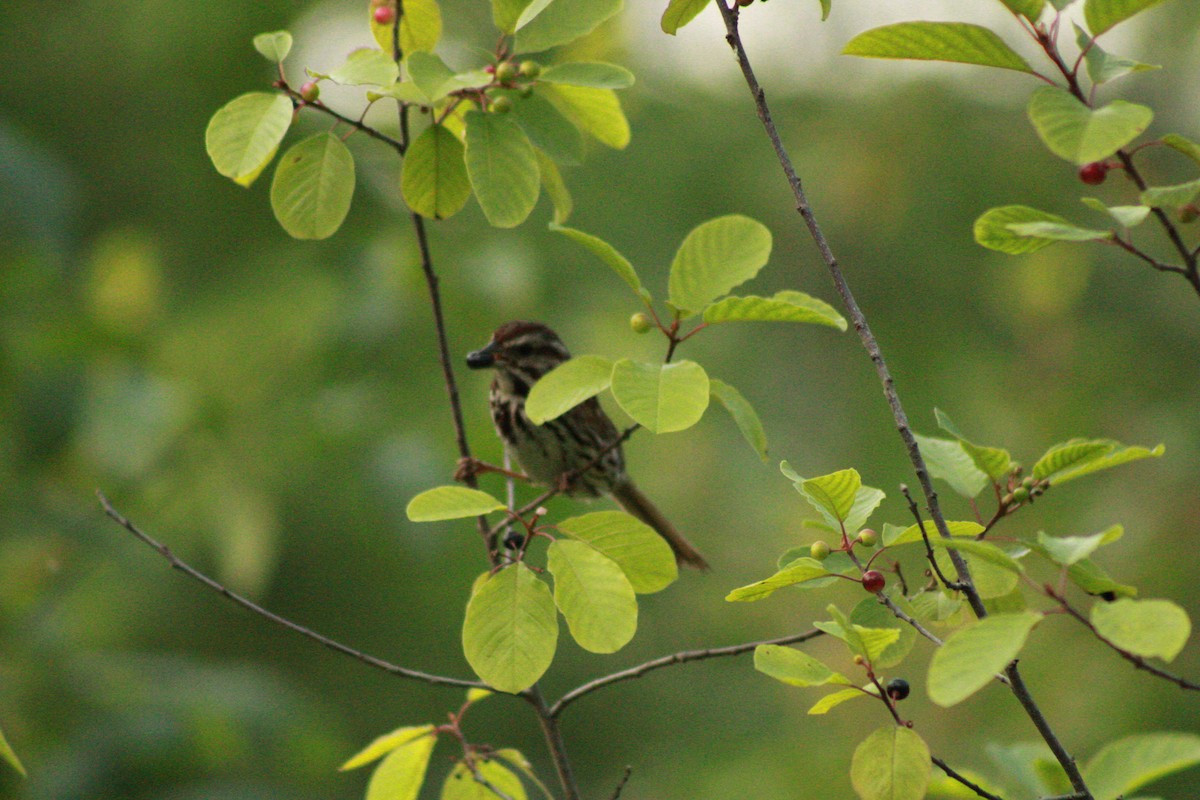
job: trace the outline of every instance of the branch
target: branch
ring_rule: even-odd
[[[960,582],[949,580],[942,572],[938,563],[917,505],[912,497],[907,485],[902,484],[900,488],[907,501],[910,510],[920,531],[926,550],[927,558],[937,576],[946,588],[954,590],[960,590],[964,588]]]
[[[679,652],[652,660],[630,668],[595,679],[564,694],[549,710],[550,716],[557,717],[567,705],[582,697],[608,685],[640,677],[649,672],[672,665],[718,657],[739,655],[753,650],[761,645],[774,644],[778,645],[804,642],[823,634],[818,630],[810,630],[800,634],[718,648],[712,648]]]
[[[976,784],[947,765],[945,761],[935,756],[930,759],[938,767],[950,778],[966,787],[978,795],[986,800],[1003,800],[1003,798],[989,792]]]
[[[297,108],[301,107],[308,108],[324,113],[366,135],[390,146],[401,156],[405,154],[407,147],[407,143],[393,138],[366,124],[360,119],[354,119],[336,111],[319,101],[308,102],[303,100],[299,92],[293,89],[286,83],[281,80],[274,84],[289,96]]]
[[[558,725],[554,710],[548,706],[537,684],[520,695],[532,705],[536,712],[550,753],[564,791],[565,800],[580,800],[580,796],[569,759],[565,750],[565,744]]]
[[[623,774],[612,794],[610,795],[609,800],[619,800],[621,794],[624,788],[631,776],[632,770],[632,766],[627,765],[624,769]]]
[[[114,521],[165,558],[171,566],[244,608],[276,624],[300,634],[342,654],[347,655],[367,665],[391,674],[432,684],[464,688],[489,688],[481,682],[459,679],[426,673],[399,666],[362,652],[336,641],[280,616],[233,592],[222,584],[195,569],[175,556],[170,549],[139,529],[136,525],[117,511],[102,492],[97,491],[97,495],[104,512]]]

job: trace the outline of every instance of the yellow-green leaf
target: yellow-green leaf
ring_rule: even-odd
[[[763,224],[742,215],[728,215],[702,223],[689,233],[675,254],[669,277],[669,300],[674,307],[689,315],[697,313],[738,285],[755,276],[768,260],[772,246],[772,234]]]
[[[710,395],[710,381],[702,366],[692,361],[685,360],[668,364],[652,364],[623,359],[615,363],[612,372],[611,389],[614,397],[623,410],[636,421],[654,433],[666,433],[684,430],[697,423],[708,406]]]
[[[560,112],[578,128],[607,146],[617,149],[624,149],[630,141],[630,127],[615,91],[610,89],[563,85],[548,85],[541,90]]]
[[[554,601],[566,620],[572,636],[581,647],[593,653],[612,653],[620,649],[632,639],[637,627],[638,608],[634,590],[621,568],[612,560],[585,542],[561,538],[552,543],[547,551],[547,569],[554,577]]]
[[[239,96],[215,113],[206,130],[206,150],[218,173],[233,180],[243,186],[249,186],[273,158],[292,121],[293,107],[291,100],[285,95],[276,93],[252,92]]]
[[[534,149],[525,134],[517,124],[502,114],[471,111],[466,114],[466,148],[465,159],[468,176],[484,214],[493,226],[503,228],[515,227],[525,220],[536,204],[540,189],[540,174]]]
[[[636,593],[653,593],[661,590],[677,579],[678,569],[673,553],[665,540],[646,524],[626,513],[618,511],[600,511],[569,518],[556,524],[557,529],[573,538],[586,543],[615,562],[622,569]]]
[[[1101,602],[1094,605],[1091,611],[1091,621],[1099,634],[1121,649],[1139,656],[1160,658],[1166,661],[1172,661],[1187,642],[1191,631],[1191,622],[1185,610],[1169,600],[1155,599],[1142,600],[1120,599],[1110,603]]]
[[[297,239],[324,239],[335,233],[345,219],[350,207],[355,185],[355,167],[353,157],[340,139],[329,133],[322,133],[291,147],[281,158],[274,175],[271,190],[271,204],[276,217],[288,234]]]
[[[766,435],[761,422],[753,407],[736,388],[715,378],[710,378],[710,395],[729,412],[746,441],[755,451],[764,463],[768,460]]]
[[[924,800],[932,769],[930,752],[924,740],[910,728],[893,725],[887,725],[875,731],[857,747],[852,758],[850,774],[853,787],[862,800]]]
[[[888,25],[866,31],[851,39],[842,52],[846,54],[867,57],[897,59],[934,60],[995,67],[1031,73],[1033,69],[994,32],[981,26],[966,23],[913,21]]]
[[[367,789],[366,800],[417,800],[422,786],[436,739],[432,734],[414,739],[391,751],[383,760],[372,775]]]
[[[505,504],[483,491],[461,486],[441,486],[421,493],[412,498],[406,507],[406,514],[412,522],[427,522],[472,517],[477,516],[506,508]]]
[[[401,180],[402,193],[410,208],[425,217],[436,219],[444,219],[454,215],[464,206],[472,192],[464,161],[464,147],[457,137],[441,125],[432,125],[413,141],[403,161]]]
[[[517,693],[527,689],[541,677],[552,662],[557,643],[558,627],[554,601],[546,584],[525,564],[518,563],[501,569],[480,586],[468,603],[463,631],[464,650],[468,662],[483,681],[499,691]]]
[[[380,758],[398,748],[408,744],[422,737],[432,735],[436,726],[430,725],[400,727],[390,733],[377,738],[366,747],[349,759],[339,767],[340,771],[352,770],[372,762]]]

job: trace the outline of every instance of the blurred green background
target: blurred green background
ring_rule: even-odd
[[[288,69],[328,68],[369,39],[362,2],[88,0],[51,7],[22,0],[0,4],[0,612],[0,724],[31,773],[25,781],[0,764],[0,796],[19,798],[354,798],[363,795],[366,773],[338,774],[337,765],[373,737],[401,725],[443,720],[461,694],[393,679],[264,622],[171,572],[164,561],[103,517],[95,489],[187,560],[277,612],[369,652],[415,668],[468,677],[458,638],[468,586],[486,563],[471,524],[410,525],[402,513],[409,496],[448,479],[456,459],[427,302],[390,155],[354,136],[360,179],[352,212],[339,234],[323,243],[292,242],[271,218],[265,178],[247,192],[214,173],[202,145],[207,118],[233,95],[268,86],[273,69],[249,47],[252,34],[288,26],[299,40]],[[757,5],[747,11],[746,39],[815,207],[886,352],[916,428],[930,434],[937,405],[978,441],[1007,446],[1028,465],[1050,444],[1078,434],[1167,447],[1167,456],[1064,487],[1005,524],[1007,534],[1089,534],[1121,521],[1128,534],[1099,558],[1116,577],[1200,613],[1195,557],[1200,503],[1200,301],[1177,277],[1154,274],[1112,248],[1057,246],[1018,260],[980,249],[970,238],[972,220],[991,205],[1026,203],[1087,220],[1080,194],[1128,202],[1121,179],[1084,193],[1071,168],[1042,149],[1021,109],[1033,79],[972,68],[854,61],[835,52],[857,30],[904,17],[986,19],[1016,31],[993,0],[894,4],[841,0],[823,27],[814,1]],[[875,521],[907,522],[897,484],[913,480],[871,367],[855,337],[812,326],[744,326],[705,332],[684,351],[742,390],[764,417],[774,463],[761,465],[718,410],[688,433],[637,436],[627,448],[633,474],[716,567],[643,600],[639,636],[616,656],[585,655],[564,636],[544,689],[552,697],[592,677],[676,650],[772,637],[807,628],[831,599],[847,610],[863,596],[854,586],[731,606],[723,594],[769,573],[780,550],[816,538],[800,525],[811,513],[773,464],[782,457],[809,476],[852,466],[890,495]],[[772,262],[750,287],[758,294],[796,287],[833,301],[836,295],[799,220],[712,12],[672,39],[656,30],[661,5],[641,2],[578,46],[580,54],[628,64],[640,82],[622,95],[635,132],[626,152],[594,148],[586,165],[566,173],[578,206],[572,224],[614,242],[659,290],[678,241],[699,221],[737,211],[764,221],[776,234]],[[629,763],[628,798],[851,798],[846,769],[855,744],[886,720],[877,704],[851,704],[821,719],[804,715],[819,694],[767,680],[744,657],[676,667],[580,700],[562,721],[586,797],[607,797]],[[481,345],[500,321],[531,316],[553,324],[577,353],[658,358],[662,344],[627,327],[635,302],[624,285],[589,256],[546,228],[546,202],[516,231],[490,230],[475,206],[431,228],[456,355]],[[1082,759],[1121,734],[1159,729],[1200,731],[1200,699],[1135,671],[1059,617],[1036,630],[1022,662],[1033,690],[1069,747]],[[1196,4],[1176,1],[1150,13],[1112,48],[1167,69],[1122,80],[1113,91],[1159,110],[1153,133],[1199,134]],[[1033,727],[999,685],[948,711],[929,705],[922,692],[926,647],[899,670],[916,688],[905,709],[938,755],[957,767],[989,770],[988,746],[1034,739]],[[474,740],[523,749],[551,782],[537,727],[524,704],[497,697],[478,707],[467,727]],[[466,65],[491,28],[487,2],[444,0],[448,59]],[[486,375],[460,373],[472,446],[486,460],[500,457],[486,414]],[[1197,771],[1160,783],[1153,795],[1194,798]],[[1157,183],[1191,179],[1183,160],[1151,158]],[[439,748],[424,796],[435,797],[452,752]],[[1171,669],[1200,677],[1200,647],[1189,646]],[[844,651],[817,641],[811,651],[849,671]],[[950,498],[952,517],[971,512]]]

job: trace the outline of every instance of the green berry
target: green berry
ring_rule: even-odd
[[[310,103],[318,99],[320,92],[320,88],[316,81],[308,81],[300,86],[299,93],[301,97],[305,102]]]
[[[1032,476],[1028,476],[1023,479],[1021,486],[1027,489],[1032,489],[1036,483],[1036,479]]]
[[[878,541],[878,534],[872,529],[863,529],[858,533],[857,541],[865,547],[874,547]]]
[[[830,555],[831,551],[830,545],[824,541],[816,541],[811,546],[810,551],[811,557],[821,562]]]
[[[635,333],[642,334],[649,332],[654,326],[652,321],[648,315],[643,312],[637,312],[632,315],[630,319],[630,327]]]
[[[519,72],[520,76],[530,79],[535,79],[541,74],[542,68],[538,62],[530,60],[526,60],[521,63],[519,67]]]
[[[504,84],[510,83],[518,77],[519,73],[519,68],[514,62],[506,61],[496,66],[495,76],[498,81]]]
[[[491,101],[491,110],[498,113],[507,113],[512,109],[513,103],[510,97],[501,95],[495,98]]]
[[[1014,489],[1011,495],[1014,502],[1021,503],[1029,499],[1030,495],[1030,490],[1022,486]]]

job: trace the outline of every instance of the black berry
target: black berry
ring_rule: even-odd
[[[505,547],[511,550],[519,550],[524,543],[525,538],[524,535],[516,531],[510,531],[504,539],[504,543]]]
[[[907,698],[910,693],[910,686],[908,682],[901,678],[894,678],[886,684],[885,690],[889,698],[895,701],[901,701]]]

